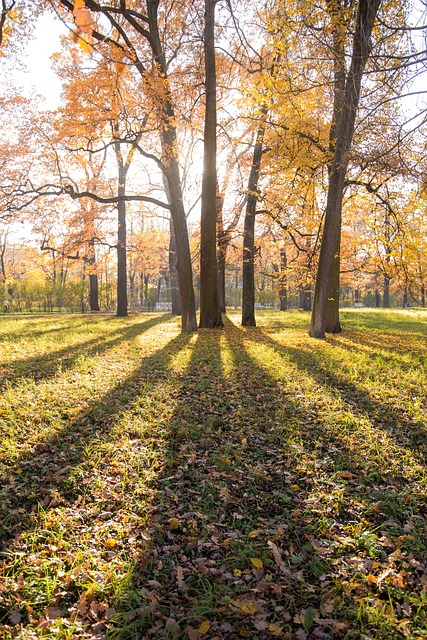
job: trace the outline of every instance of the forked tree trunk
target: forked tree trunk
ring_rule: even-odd
[[[311,320],[310,335],[316,338],[324,338],[326,329],[328,300],[330,295],[336,253],[339,254],[341,225],[342,204],[345,180],[349,159],[349,154],[352,142],[363,74],[371,49],[371,36],[372,30],[381,0],[360,0],[357,15],[355,32],[353,38],[353,47],[351,64],[346,83],[345,97],[338,125],[335,146],[335,150],[330,172],[323,234],[316,280],[314,305]]]
[[[204,156],[201,207],[201,238],[200,261],[200,318],[199,327],[204,328],[211,328],[223,326],[222,318],[218,299],[217,276],[216,237],[217,207],[216,132],[216,72],[214,30],[215,6],[216,0],[205,0],[205,26],[204,41],[205,63],[205,87],[206,93],[204,137]]]

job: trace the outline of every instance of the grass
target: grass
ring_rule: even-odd
[[[37,318],[5,317],[0,319],[0,449],[0,638],[119,639],[161,638],[216,639],[251,638],[379,640],[427,638],[427,502],[425,457],[427,450],[427,312],[413,309],[387,312],[352,310],[342,312],[344,333],[319,342],[308,337],[308,314],[259,312],[257,329],[242,329],[231,313],[223,330],[202,330],[196,335],[181,335],[177,318],[156,314],[126,318],[63,316]]]

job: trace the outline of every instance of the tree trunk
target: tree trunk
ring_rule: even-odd
[[[126,205],[124,201],[119,201],[118,206],[118,221],[117,254],[117,317],[125,317],[128,315],[127,302],[127,284],[126,261]],[[119,196],[121,191],[119,187]]]
[[[310,285],[306,285],[300,288],[299,293],[299,307],[305,311],[312,311],[312,294]]]
[[[227,245],[224,244],[218,247],[217,262],[217,281],[218,299],[218,303],[219,309],[221,313],[226,313],[225,287],[226,265],[226,249]]]
[[[375,293],[375,307],[378,308],[380,307],[381,299],[381,297],[379,292],[376,288]]]
[[[99,302],[99,294],[98,279],[98,275],[90,273],[89,276],[89,302],[90,310],[94,312],[100,311]]]
[[[390,277],[386,274],[384,274],[383,296],[383,308],[390,308]]]
[[[217,217],[216,225],[217,245],[217,283],[218,305],[221,313],[226,313],[225,292],[225,281],[226,259],[226,254],[230,235],[225,232],[223,220],[223,203],[224,199],[220,193],[217,185],[216,205]]]
[[[339,317],[339,306],[340,284],[340,248],[339,248],[334,257],[334,263],[330,291],[327,308],[325,331],[329,333],[340,333],[342,330]]]
[[[267,104],[264,102],[261,112],[261,118],[256,138],[253,155],[251,170],[248,185],[248,194],[244,222],[243,253],[243,273],[242,296],[242,326],[256,326],[255,314],[255,228],[256,208],[260,192],[258,184],[259,180],[267,113],[268,111]]]
[[[279,289],[280,311],[286,311],[288,307],[287,302],[287,256],[286,251],[283,247],[280,251],[280,264],[279,285]]]
[[[172,314],[177,315],[181,315],[181,304],[179,292],[178,274],[176,269],[177,259],[176,241],[172,217],[170,217],[169,228],[170,232],[169,245],[169,268],[172,309]]]
[[[100,310],[99,303],[99,296],[98,275],[95,271],[96,258],[95,251],[95,241],[93,238],[89,240],[89,247],[88,256],[86,260],[87,270],[89,273],[89,303],[90,311],[96,312]]]
[[[201,204],[201,239],[200,262],[200,319],[199,326],[203,328],[211,328],[223,326],[220,308],[218,302],[217,278],[216,237],[217,205],[216,133],[216,75],[214,30],[215,4],[216,0],[205,0],[205,26],[204,41],[205,63],[205,85],[206,95],[204,137],[204,157]]]
[[[310,336],[317,338],[324,338],[326,329],[328,300],[329,299],[335,263],[335,255],[339,255],[340,245],[342,202],[346,174],[349,161],[349,154],[352,142],[363,74],[371,49],[371,33],[381,0],[360,0],[359,4],[353,41],[352,61],[346,82],[345,97],[341,110],[337,130],[334,156],[329,177],[328,192],[325,216],[325,220],[316,280],[314,304],[311,321]]]
[[[163,154],[163,171],[168,183],[172,218],[175,232],[178,280],[181,304],[181,325],[184,332],[197,330],[191,258],[186,217],[183,202],[183,198],[177,152],[178,145],[175,122],[175,116],[167,74],[167,67],[165,55],[162,45],[158,27],[158,0],[147,0],[147,15],[150,34],[149,41],[157,68],[158,78],[161,82],[160,89],[162,94],[157,106],[161,122],[160,137]]]

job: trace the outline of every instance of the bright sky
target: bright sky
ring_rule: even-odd
[[[27,68],[27,72],[15,70],[13,74],[14,83],[22,88],[25,95],[30,94],[34,90],[45,98],[46,106],[49,110],[59,106],[60,102],[61,83],[52,68],[50,58],[53,53],[60,51],[60,36],[67,33],[66,27],[51,15],[45,14],[38,21],[35,30],[33,39],[26,45],[22,59]]]

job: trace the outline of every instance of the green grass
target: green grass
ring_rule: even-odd
[[[342,313],[344,333],[319,342],[308,337],[309,314],[259,312],[257,329],[242,329],[231,313],[223,330],[202,330],[196,335],[181,335],[177,318],[156,314],[119,319],[109,316],[1,317],[0,322],[0,539],[0,638],[36,639],[251,638],[379,640],[427,638],[427,481],[425,460],[427,449],[427,312],[415,309],[400,311],[347,310]]]

